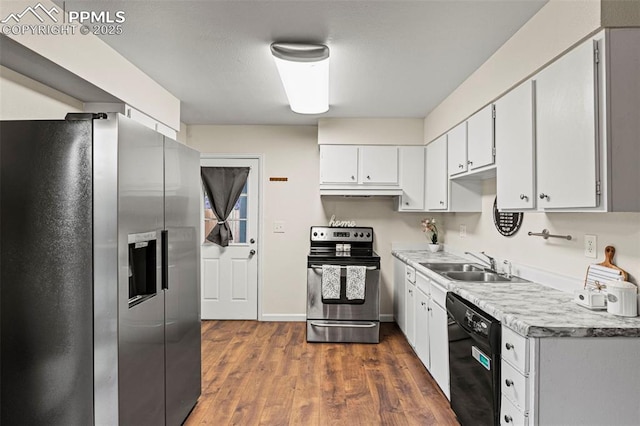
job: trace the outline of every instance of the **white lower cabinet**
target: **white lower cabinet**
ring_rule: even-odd
[[[405,308],[406,276],[405,278],[406,269],[406,265],[401,259],[394,258],[394,291],[393,293],[394,297],[393,306],[394,318],[401,331],[406,334],[405,321],[406,313]]]
[[[417,297],[416,296],[416,289],[415,284],[407,280],[406,282],[405,303],[405,309],[406,313],[405,322],[405,326],[406,330],[405,335],[410,345],[415,348],[415,328],[416,322],[415,318],[416,304]]]
[[[418,357],[427,368],[430,364],[430,343],[428,329],[429,331],[429,300],[428,295],[424,293],[421,289],[418,289],[416,298],[415,317],[416,326],[415,327],[416,334],[415,341],[415,351]]]

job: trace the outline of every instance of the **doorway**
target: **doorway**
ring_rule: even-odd
[[[201,315],[203,320],[215,319],[232,320],[257,320],[259,316],[259,292],[260,238],[259,222],[261,197],[260,178],[261,158],[257,156],[210,156],[202,155],[201,160],[201,167],[249,167],[250,171],[244,188],[227,221],[233,236],[226,248],[205,240],[207,234],[218,223],[210,208],[210,204],[203,190],[202,194],[201,223],[201,275],[202,279],[201,304]]]

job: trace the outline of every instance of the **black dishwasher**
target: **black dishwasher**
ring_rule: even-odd
[[[458,295],[448,292],[446,299],[448,317],[449,363],[450,373],[450,398],[453,411],[462,425],[499,425],[500,405],[500,355],[501,327],[500,322]]]

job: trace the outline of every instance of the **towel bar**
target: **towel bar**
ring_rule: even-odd
[[[555,238],[560,238],[568,240],[572,240],[572,236],[570,235],[558,235],[550,234],[549,230],[547,229],[543,229],[541,233],[538,233],[528,232],[528,236],[540,236],[544,238],[542,239]]]
[[[310,268],[315,269],[322,269],[322,265],[311,265]],[[374,270],[378,269],[377,267],[373,266],[368,266],[364,268],[367,270]],[[343,269],[347,268],[347,266],[345,265],[341,265],[339,266]]]

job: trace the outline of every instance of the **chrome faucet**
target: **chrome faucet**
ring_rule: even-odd
[[[484,251],[479,253],[483,255],[489,259],[488,261],[470,252],[465,252],[465,254],[469,255],[479,260],[488,265],[491,272],[497,272],[497,267],[496,262],[494,258],[488,255],[487,255]]]
[[[504,277],[508,279],[511,279],[512,277],[512,263],[508,260],[504,260],[503,263],[508,266],[507,267],[506,271],[504,273]]]

